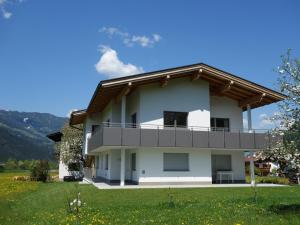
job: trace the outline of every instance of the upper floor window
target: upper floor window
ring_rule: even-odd
[[[165,126],[174,127],[181,127],[186,128],[187,126],[187,119],[188,113],[186,112],[178,112],[164,111],[164,124]]]
[[[212,131],[230,131],[229,120],[228,118],[211,118],[211,127]]]

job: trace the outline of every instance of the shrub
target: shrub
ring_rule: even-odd
[[[31,171],[30,177],[35,180],[45,182],[49,179],[49,165],[47,160],[39,160],[41,161],[37,161],[33,163],[32,163],[30,171]]]
[[[289,180],[288,178],[280,177],[268,176],[260,177],[256,176],[255,179],[256,183],[267,183],[276,184],[289,185]],[[249,183],[250,183],[250,177],[246,177],[246,182]]]

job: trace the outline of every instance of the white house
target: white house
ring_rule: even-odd
[[[228,181],[233,182],[245,182],[244,152],[267,149],[274,140],[266,131],[252,129],[251,118],[251,109],[259,107],[282,100],[285,96],[277,92],[234,75],[201,63],[136,75],[101,81],[97,87],[87,109],[73,112],[70,119],[70,125],[84,124],[84,152],[91,167],[85,169],[85,177],[93,177],[94,181],[101,180],[110,183],[118,182],[123,186],[127,182],[141,185],[148,184],[208,184]],[[248,129],[243,128],[243,111],[248,111]]]

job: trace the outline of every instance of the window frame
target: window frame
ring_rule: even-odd
[[[210,123],[211,131],[221,131],[230,132],[231,129],[230,124],[230,118],[223,118],[215,117],[211,117],[210,119]],[[229,122],[228,123],[228,127],[217,127],[217,120],[221,120]],[[225,122],[224,123],[225,125]]]
[[[170,127],[187,128],[188,126],[188,118],[189,112],[170,111],[163,111],[163,121],[164,127]],[[185,114],[185,125],[178,125],[178,115],[181,114]],[[166,114],[169,114],[167,113],[172,114],[173,114],[174,120],[173,119],[173,124],[166,124],[167,120],[166,122]]]

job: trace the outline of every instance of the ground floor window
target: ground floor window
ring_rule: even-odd
[[[231,155],[212,155],[212,166],[213,172],[220,171],[231,171],[232,169],[232,162]]]
[[[189,154],[187,153],[164,153],[163,156],[163,170],[166,171],[189,171]]]

